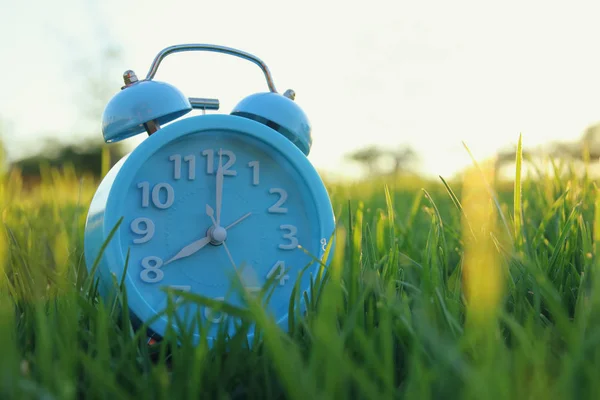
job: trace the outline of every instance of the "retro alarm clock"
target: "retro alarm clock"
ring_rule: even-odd
[[[296,284],[301,291],[308,291],[317,268],[327,265],[326,250],[334,232],[334,217],[329,196],[320,176],[307,157],[312,146],[311,125],[306,115],[296,103],[294,91],[277,92],[270,72],[264,62],[251,54],[227,47],[204,44],[185,44],[164,48],[155,58],[145,79],[139,80],[133,71],[124,72],[124,86],[107,104],[103,114],[102,129],[104,140],[111,144],[144,132],[149,135],[132,151],[116,163],[102,180],[90,204],[85,228],[84,249],[87,268],[97,273],[102,296],[108,296],[115,287],[114,282],[123,279],[126,288],[130,315],[136,324],[149,323],[149,336],[160,339],[175,319],[156,316],[167,307],[170,288],[233,304],[241,304],[241,294],[233,289],[232,276],[239,276],[244,288],[257,292],[270,282],[272,293],[264,306],[282,328],[286,329],[292,290]],[[254,63],[262,69],[270,91],[253,94],[240,101],[229,114],[205,113],[219,108],[219,100],[187,97],[173,85],[153,79],[162,60],[168,55],[185,51],[210,51],[236,56]],[[221,329],[233,335],[236,325],[224,312],[192,302],[183,302],[175,311],[186,324],[194,322],[208,331],[209,342]],[[202,114],[181,118],[193,109],[203,110]]]

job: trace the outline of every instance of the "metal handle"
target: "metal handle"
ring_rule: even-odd
[[[168,55],[174,53],[186,51],[209,51],[227,54],[242,58],[252,62],[259,66],[262,70],[265,76],[270,91],[277,93],[270,71],[264,62],[258,58],[248,53],[235,49],[223,46],[207,44],[181,44],[168,47],[159,52],[155,58],[145,79],[150,81],[154,77],[162,60]]]
[[[220,103],[218,99],[204,98],[195,98],[191,97],[187,99],[191,102],[190,103],[194,109],[213,110],[218,110],[220,106]]]

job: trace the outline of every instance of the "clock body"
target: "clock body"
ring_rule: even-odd
[[[115,290],[114,283],[124,277],[130,314],[139,323],[150,321],[167,307],[167,293],[163,289],[170,287],[236,305],[243,304],[239,292],[232,287],[232,278],[237,276],[248,290],[258,290],[269,281],[272,285],[272,295],[265,306],[281,328],[286,329],[290,297],[297,278],[300,292],[309,290],[311,278],[320,266],[316,259],[328,264],[323,256],[334,232],[334,217],[329,197],[320,176],[304,154],[283,135],[263,124],[240,116],[215,114],[196,116],[176,121],[162,128],[146,139],[113,167],[101,182],[91,202],[85,229],[85,254],[87,268],[91,269],[105,242],[96,273],[100,280],[101,293],[106,296]],[[202,325],[208,328],[209,342],[223,328],[234,334],[235,325],[233,320],[207,307],[192,302],[183,304],[175,311],[185,324],[195,323],[194,318],[200,317]],[[149,334],[162,337],[170,322],[165,315],[149,324]],[[118,223],[118,228],[108,242],[109,235]]]

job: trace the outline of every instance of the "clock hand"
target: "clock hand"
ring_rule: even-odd
[[[215,228],[219,226],[217,222],[214,217],[214,213],[215,213],[211,206],[207,204],[206,207],[206,213],[211,219]],[[251,215],[251,212],[248,212],[248,213],[244,215],[224,228],[226,230],[230,229],[231,228],[239,223]]]
[[[165,262],[164,265],[168,264],[172,262],[181,258],[187,257],[195,253],[207,245],[213,238],[210,233],[205,237],[193,242],[183,248],[173,257]],[[222,228],[226,230],[236,225],[251,215],[251,212],[249,212],[232,223],[225,228]],[[207,214],[211,217],[216,227],[216,222],[214,219],[214,210],[207,204],[206,209]]]
[[[250,292],[255,292],[260,291],[261,287],[254,270],[251,266],[243,266],[241,270],[238,269],[234,261],[230,251],[226,243],[223,241],[223,246],[227,254],[228,258],[241,282],[244,288]]]
[[[236,271],[237,273],[237,268],[235,263],[227,246],[225,242],[223,242],[223,246],[225,249],[229,259],[232,265]]]
[[[169,264],[170,263],[181,258],[187,257],[195,253],[207,245],[211,240],[211,236],[207,234],[207,236],[199,240],[195,241],[181,249],[175,256],[165,262],[163,265]]]
[[[213,223],[214,228],[217,228],[218,226],[218,225],[214,217],[214,209],[208,204],[206,204],[206,213],[211,219]]]
[[[230,262],[246,288],[254,289],[261,288],[257,284],[257,280],[255,276],[255,273],[250,266],[250,275],[242,273],[241,277],[230,251],[226,243],[226,240],[222,240],[222,244],[226,252]],[[212,219],[215,229],[220,228],[215,220],[214,215],[214,210],[207,203],[206,208],[206,212],[208,216]],[[225,231],[239,223],[251,215],[251,212],[248,213],[239,218],[226,227],[220,229],[224,229]],[[249,281],[251,284],[249,285]]]
[[[223,174],[222,159],[222,148],[219,151],[219,164],[216,175],[216,222],[215,227],[220,226],[220,220],[222,200],[223,180],[224,178]]]
[[[233,222],[225,228],[227,230],[234,226],[245,219],[251,215],[251,212],[248,212],[248,213],[241,217],[237,220]]]

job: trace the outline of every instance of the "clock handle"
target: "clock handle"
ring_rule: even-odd
[[[228,47],[208,44],[181,44],[168,47],[159,52],[153,61],[149,71],[146,76],[145,80],[152,80],[154,77],[162,60],[168,55],[174,53],[186,51],[209,51],[227,54],[242,58],[252,62],[259,66],[265,75],[270,92],[277,93],[270,71],[264,62],[253,55],[243,51]]]

